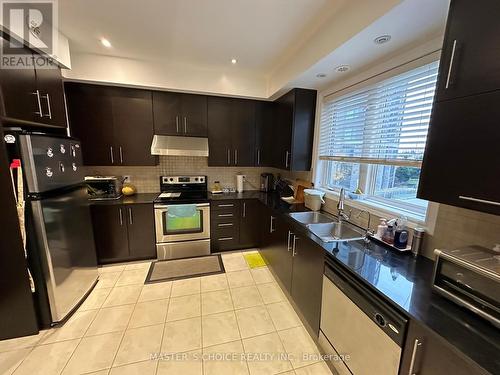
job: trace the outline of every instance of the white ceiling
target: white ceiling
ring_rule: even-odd
[[[227,67],[234,56],[238,61],[237,68],[263,75],[269,74],[279,59],[295,42],[314,30],[321,22],[341,7],[348,0],[140,0],[59,0],[59,25],[62,32],[69,38],[71,50],[80,53],[102,54],[141,60],[152,60],[211,67]],[[103,36],[113,43],[109,50],[98,42]]]

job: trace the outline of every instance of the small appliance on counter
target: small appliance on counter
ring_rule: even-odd
[[[118,199],[122,196],[123,178],[120,176],[86,176],[85,181],[89,195],[91,200],[111,200]]]
[[[271,173],[262,173],[260,177],[260,191],[265,192],[270,192],[274,190],[275,189],[274,184],[274,175]]]
[[[321,209],[321,205],[325,202],[323,198],[325,194],[323,191],[312,189],[305,189],[304,191],[303,189],[304,195],[304,202],[306,207],[313,211],[318,211]]]
[[[434,290],[446,298],[462,306],[490,322],[500,329],[500,254],[492,250],[478,246],[470,246],[454,250],[435,250],[436,259],[432,285]]]

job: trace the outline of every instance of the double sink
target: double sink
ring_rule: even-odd
[[[294,212],[289,214],[294,220],[302,224],[311,232],[318,237],[324,242],[343,242],[360,240],[366,238],[366,235],[363,230],[352,224],[346,221],[339,221],[336,217],[320,212],[309,211],[307,212]]]

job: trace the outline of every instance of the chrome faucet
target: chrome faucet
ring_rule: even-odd
[[[366,213],[368,216],[368,223],[366,228],[365,229],[365,242],[369,242],[369,236],[373,235],[374,233],[372,229],[370,228],[371,222],[371,214],[369,211],[365,210],[361,210],[356,216],[356,218],[358,218],[364,213]]]
[[[350,219],[350,215],[352,211],[352,209],[348,214],[344,212],[345,191],[345,189],[343,188],[341,188],[340,192],[339,201],[337,205],[338,215],[339,221],[346,220],[344,221],[348,221]]]

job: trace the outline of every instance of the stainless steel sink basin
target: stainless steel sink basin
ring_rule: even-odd
[[[309,225],[307,224],[326,223],[331,223],[337,221],[337,218],[318,212],[309,211],[305,212],[294,212],[289,214],[292,218],[302,224]]]
[[[341,222],[319,223],[311,224],[307,225],[307,228],[324,242],[344,242],[364,239],[365,235],[363,231],[355,226],[347,222],[343,221]]]

